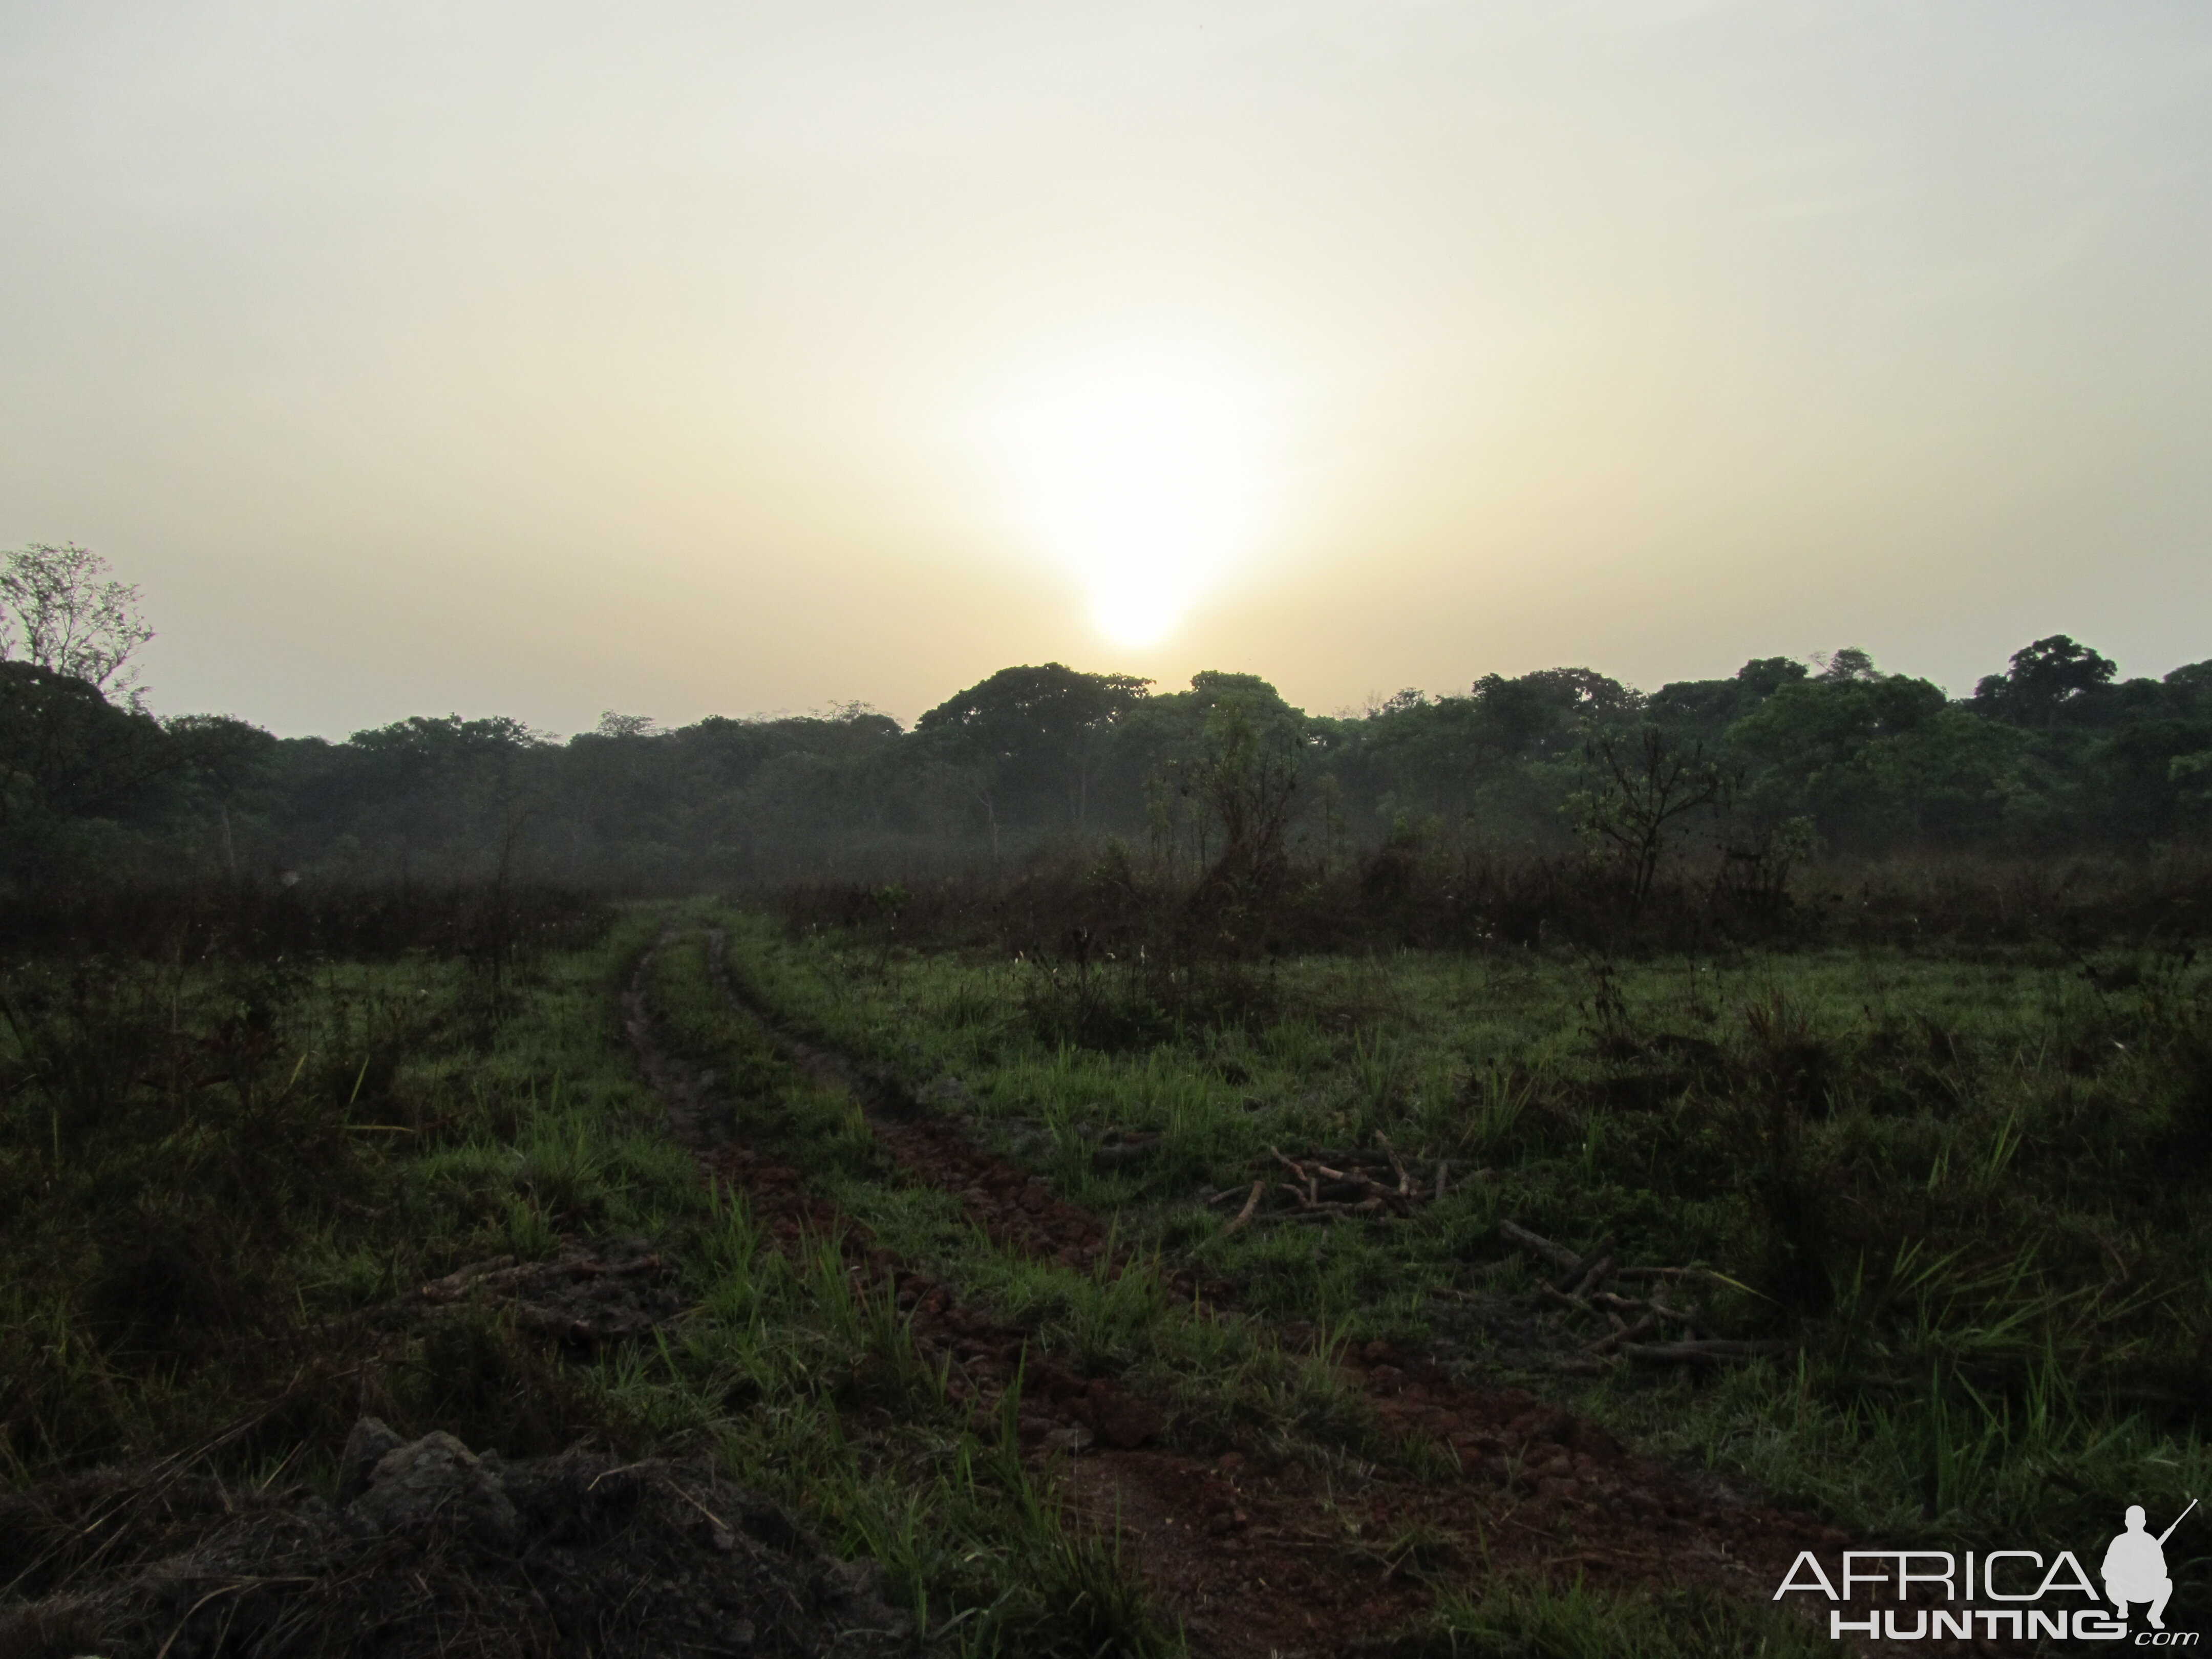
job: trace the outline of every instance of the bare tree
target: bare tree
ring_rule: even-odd
[[[135,652],[155,635],[138,612],[138,588],[112,578],[105,558],[76,544],[33,544],[0,556],[0,660],[15,659],[85,681],[106,695],[125,694],[134,707],[137,704],[137,671],[125,666]]]
[[[1570,806],[1586,836],[1613,850],[1629,879],[1631,915],[1640,914],[1650,895],[1670,824],[1689,813],[1724,801],[1732,787],[1733,779],[1706,757],[1700,744],[1684,751],[1656,726],[1647,725],[1626,742],[1612,732],[1592,730],[1586,737],[1583,760],[1592,785],[1571,796]]]

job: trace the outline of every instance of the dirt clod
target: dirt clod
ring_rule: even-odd
[[[784,1512],[696,1462],[621,1462],[586,1452],[507,1462],[436,1432],[383,1451],[359,1491],[336,1505],[302,1488],[258,1493],[157,1471],[96,1471],[0,1498],[0,1555],[17,1573],[0,1596],[0,1652],[37,1659],[96,1650],[112,1658],[276,1654],[635,1656],[691,1652],[878,1659],[915,1650],[910,1623],[884,1603],[878,1569],[832,1559]],[[392,1433],[370,1419],[348,1438],[349,1471]]]
[[[520,1539],[521,1523],[497,1474],[449,1433],[435,1432],[384,1454],[370,1473],[366,1487],[345,1509],[352,1521],[373,1534],[421,1533],[441,1522],[461,1528],[492,1546],[511,1548]]]

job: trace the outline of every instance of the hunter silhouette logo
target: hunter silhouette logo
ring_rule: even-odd
[[[2107,1548],[2100,1572],[2109,1596],[2122,1620],[2128,1619],[2130,1602],[2149,1602],[2148,1623],[2154,1631],[2165,1629],[2162,1614],[2173,1589],[2162,1553],[2165,1542],[2197,1503],[2193,1498],[2186,1510],[2162,1533],[2154,1539],[2146,1533],[2146,1512],[2141,1505],[2131,1505],[2124,1514],[2125,1530],[2114,1537]]]
[[[2124,1530],[2112,1538],[2102,1559],[2102,1595],[2074,1552],[2061,1550],[2046,1564],[2041,1551],[2014,1548],[1957,1553],[1937,1550],[1854,1550],[1843,1553],[1840,1573],[1833,1580],[1814,1552],[1802,1550],[1773,1595],[1777,1601],[1792,1592],[1817,1594],[1834,1603],[1828,1620],[1831,1640],[1853,1634],[1895,1641],[1960,1638],[2130,1642],[2136,1647],[2196,1646],[2198,1632],[2167,1632],[2163,1615],[2174,1589],[2163,1547],[2198,1503],[2194,1498],[2162,1534],[2149,1534],[2143,1506],[2126,1509]],[[2130,1635],[2130,1609],[2136,1604],[2147,1607],[2148,1627]],[[1864,1587],[1871,1588],[1874,1606],[1854,1606]],[[2089,1605],[2067,1605],[2069,1597]]]

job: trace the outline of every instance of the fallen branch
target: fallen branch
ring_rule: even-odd
[[[1263,1180],[1255,1180],[1252,1185],[1249,1194],[1239,1212],[1224,1228],[1221,1237],[1227,1237],[1247,1225],[1252,1220],[1267,1183]]]
[[[1658,1301],[1656,1295],[1648,1300],[1628,1297],[1607,1291],[1597,1291],[1589,1296],[1590,1305],[1607,1310],[1610,1317],[1623,1312],[1653,1315],[1661,1319],[1672,1321],[1695,1330],[1700,1323],[1699,1316],[1686,1311],[1674,1309]]]
[[[1260,1219],[1282,1222],[1332,1221],[1345,1216],[1376,1215],[1382,1212],[1378,1200],[1370,1200],[1359,1206],[1325,1204],[1292,1210],[1278,1211]]]
[[[1379,1151],[1355,1151],[1322,1148],[1314,1152],[1310,1157],[1334,1165],[1347,1168],[1356,1165],[1380,1168],[1388,1168],[1389,1161],[1388,1155]]]
[[[1268,1153],[1295,1180],[1277,1184],[1293,1199],[1300,1213],[1377,1213],[1387,1208],[1399,1214],[1409,1214],[1415,1205],[1431,1200],[1428,1189],[1414,1183],[1394,1152],[1360,1158],[1346,1158],[1332,1153],[1293,1159],[1271,1144]],[[1390,1186],[1369,1173],[1377,1157],[1389,1157],[1399,1183]],[[1439,1164],[1439,1179],[1443,1181],[1448,1163]]]
[[[1637,1363],[1656,1364],[1716,1364],[1745,1363],[1759,1358],[1777,1356],[1790,1350],[1789,1343],[1778,1340],[1746,1341],[1714,1340],[1658,1344],[1620,1343],[1620,1352]]]
[[[1694,1266],[1686,1267],[1648,1267],[1620,1269],[1617,1276],[1626,1279],[1633,1278],[1695,1278],[1706,1279],[1771,1303],[1773,1298],[1735,1279],[1708,1267]]]
[[[1543,1258],[1565,1272],[1571,1273],[1580,1265],[1581,1258],[1567,1247],[1555,1243],[1509,1220],[1500,1220],[1498,1231],[1506,1241],[1526,1252]]]
[[[1615,1330],[1597,1340],[1584,1346],[1584,1352],[1595,1355],[1606,1354],[1622,1344],[1639,1341],[1643,1337],[1658,1333],[1659,1323],[1656,1316],[1647,1314],[1634,1323]]]
[[[1390,1164],[1398,1179],[1398,1194],[1404,1196],[1411,1192],[1411,1184],[1407,1171],[1387,1137],[1378,1130],[1376,1137],[1377,1143],[1389,1157]]]
[[[1294,1211],[1279,1212],[1276,1219],[1298,1219],[1314,1217],[1378,1213],[1383,1209],[1383,1200],[1376,1196],[1356,1202],[1322,1202],[1307,1204]]]
[[[1586,1296],[1599,1286],[1613,1265],[1613,1251],[1618,1241],[1609,1233],[1589,1252],[1577,1260],[1560,1288],[1570,1294]]]
[[[505,1274],[509,1283],[516,1275],[517,1259],[510,1254],[464,1267],[441,1278],[422,1284],[416,1294],[422,1299],[435,1302],[447,1302],[459,1299],[478,1284],[490,1281],[492,1288],[498,1288],[497,1275]]]

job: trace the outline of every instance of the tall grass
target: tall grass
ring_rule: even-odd
[[[1195,1254],[1258,1314],[1410,1341],[1450,1331],[1466,1299],[1527,1282],[1493,1228],[1505,1216],[1580,1248],[1612,1234],[1626,1262],[1707,1268],[1695,1297],[1709,1330],[1789,1341],[1793,1362],[1749,1366],[1702,1386],[1633,1370],[1577,1387],[1587,1405],[1662,1446],[1694,1452],[1869,1531],[1978,1540],[2045,1534],[2190,1490],[2203,1474],[2202,1409],[2212,1395],[2212,1236],[2199,1196],[2212,1158],[2212,974],[2185,947],[2166,943],[1763,948],[1636,957],[1563,950],[1282,957],[1271,964],[1263,1018],[1180,1027],[1141,1047],[1082,1043],[1036,1018],[1031,966],[990,946],[890,951],[860,974],[843,934],[732,915],[732,958],[755,994],[802,1025],[927,1085],[952,1074],[985,1130],[1047,1121],[1061,1189],[1118,1215],[1125,1238]],[[1230,1207],[1193,1209],[1192,1192],[1237,1188],[1270,1170],[1269,1151],[1369,1145],[1379,1129],[1410,1159],[1451,1161],[1454,1191],[1410,1221],[1322,1231],[1260,1225],[1218,1239]],[[1096,1173],[1082,1153],[1109,1128],[1161,1132],[1155,1158]],[[2006,913],[2065,884],[1984,890]],[[2124,908],[2124,883],[2079,878],[2096,902]]]
[[[405,1436],[442,1428],[472,1447],[528,1455],[589,1440],[627,1455],[705,1454],[797,1512],[838,1549],[878,1554],[943,1653],[1165,1656],[1181,1649],[1118,1558],[1112,1531],[1074,1527],[996,1421],[975,1422],[878,1289],[854,1281],[827,1240],[794,1258],[775,1249],[743,1203],[711,1189],[640,1079],[620,1024],[618,994],[666,917],[640,908],[600,921],[584,945],[483,963],[462,948],[299,961],[242,949],[89,957],[70,948],[10,963],[0,1018],[0,1480],[22,1486],[99,1463],[195,1467],[230,1478],[333,1480],[336,1454],[357,1413],[375,1412]],[[690,1312],[641,1343],[566,1353],[495,1305],[420,1310],[407,1292],[464,1263],[644,1233],[678,1268]],[[766,1052],[726,1056],[723,1078],[753,1128],[804,1139],[830,1180],[860,1183],[879,1168],[846,1106],[799,1086]],[[697,951],[672,952],[654,981],[663,1000],[714,1006]]]

